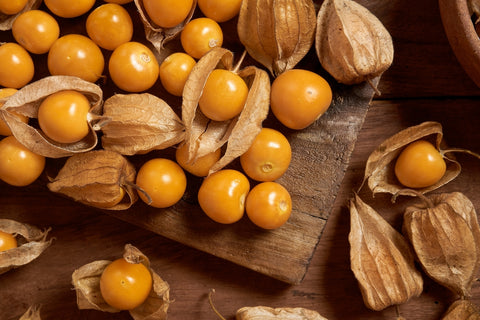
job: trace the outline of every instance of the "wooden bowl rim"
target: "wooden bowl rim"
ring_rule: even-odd
[[[480,87],[480,38],[475,29],[468,7],[467,0],[439,0],[439,4],[440,14],[447,38],[452,48],[457,59],[465,71],[478,87]]]

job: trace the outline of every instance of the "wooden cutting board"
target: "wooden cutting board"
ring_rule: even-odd
[[[290,191],[293,203],[293,209],[291,217],[287,223],[279,229],[268,231],[260,229],[251,223],[246,216],[240,221],[231,225],[221,225],[210,220],[200,209],[196,200],[196,192],[202,180],[188,175],[189,183],[184,199],[174,206],[167,209],[157,209],[149,207],[142,203],[135,204],[131,209],[121,212],[110,213],[115,217],[179,242],[291,284],[299,284],[306,274],[310,261],[324,229],[348,164],[358,133],[361,128],[374,92],[368,84],[362,84],[355,86],[345,86],[335,85],[333,103],[326,113],[310,127],[300,131],[289,131],[279,126],[275,119],[269,118],[264,122],[264,126],[278,128],[286,135],[292,145],[292,162],[287,172],[278,181]],[[160,151],[159,156],[165,156],[165,151]],[[233,167],[239,164],[233,163]]]
[[[374,92],[368,84],[349,86],[339,85],[327,75],[320,66],[313,48],[297,67],[312,70],[325,76],[332,85],[334,97],[331,107],[318,121],[306,129],[300,131],[288,130],[271,115],[264,121],[264,126],[278,129],[286,135],[292,145],[292,163],[286,174],[279,180],[291,193],[293,204],[293,212],[287,224],[276,230],[266,231],[254,226],[245,216],[241,221],[231,225],[220,225],[210,220],[201,210],[197,203],[196,194],[202,179],[190,175],[185,196],[177,205],[164,210],[149,207],[140,200],[129,210],[120,212],[102,211],[114,217],[149,230],[155,233],[291,284],[300,283],[306,274],[310,261],[324,229],[349,161],[358,133],[361,128]],[[244,50],[236,35],[236,21],[232,20],[221,25],[225,35],[224,46],[239,55]],[[83,18],[62,21],[62,34],[75,33],[85,34]],[[144,39],[143,28],[132,2],[127,6],[135,25],[134,40],[148,44]],[[156,156],[174,158],[173,148],[130,158],[138,168],[147,158]],[[173,108],[182,104],[179,99],[167,96],[160,84],[148,91],[166,100]],[[34,81],[47,75],[46,55],[34,57],[37,69]],[[122,92],[114,86],[107,77],[100,85],[104,92],[104,101],[113,94]],[[40,198],[57,196],[46,192],[42,184]],[[247,57],[243,65],[255,62]],[[229,166],[239,168],[238,160]],[[171,48],[178,48],[178,44],[172,43]],[[106,62],[110,53],[105,51]],[[51,210],[55,209],[54,199]]]

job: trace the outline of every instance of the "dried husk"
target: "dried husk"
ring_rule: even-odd
[[[27,11],[32,10],[38,9],[42,3],[42,0],[28,0],[25,6],[19,13],[12,15],[8,15],[1,13],[0,14],[0,31],[2,31],[11,30],[14,20],[21,14]]]
[[[274,77],[296,66],[299,61],[305,56],[313,45],[316,25],[316,14],[313,0],[243,0],[239,14],[237,28],[239,39],[246,49],[250,56],[267,68]]]
[[[20,267],[29,263],[39,257],[51,244],[53,240],[52,239],[48,240],[46,239],[50,229],[42,230],[32,225],[9,219],[0,219],[0,230],[4,232],[9,233],[15,236],[18,244],[17,248],[15,248],[0,252],[0,275],[14,268]]]
[[[470,300],[461,299],[455,301],[450,305],[448,309],[442,317],[441,320],[480,320],[480,311],[477,306],[473,304]]]
[[[270,94],[270,80],[266,71],[251,65],[237,72],[243,78],[249,87],[249,91],[244,108],[238,117],[225,121],[213,121],[204,116],[198,107],[198,103],[205,83],[211,71],[217,68],[232,70],[233,52],[223,48],[214,48],[202,57],[193,68],[187,80],[183,94],[182,113],[182,119],[185,126],[185,142],[189,147],[189,162],[195,162],[198,158],[215,151],[227,143],[224,155],[210,168],[210,173],[220,170],[236,158],[248,150],[255,137],[261,130],[263,122],[268,115]]]
[[[19,320],[41,320],[40,311],[40,306],[36,305],[28,308],[28,310],[23,314]]]
[[[106,123],[99,128],[103,134],[101,139],[103,149],[110,150],[125,155],[143,154],[156,149],[164,149],[172,146],[184,140],[185,136],[185,128],[182,121],[172,108],[163,100],[149,93],[143,93],[141,94],[116,94],[106,100],[103,107],[103,120]]]
[[[167,318],[167,313],[170,302],[169,293],[169,285],[151,268],[149,259],[139,250],[130,244],[126,244],[123,256],[129,263],[142,263],[149,269],[152,276],[153,284],[152,289],[148,297],[144,303],[136,308],[128,311],[134,320],[163,320]],[[108,260],[99,260],[87,264],[75,270],[72,275],[72,283],[76,291],[77,297],[77,305],[79,309],[92,309],[112,313],[116,313],[122,311],[108,305],[102,297],[100,289],[100,278],[103,271],[112,261]]]
[[[103,93],[100,87],[93,83],[71,76],[48,76],[25,86],[8,98],[0,109],[0,119],[4,120],[18,141],[24,145],[33,152],[46,157],[53,158],[60,158],[88,151],[94,149],[98,142],[98,138],[93,126],[101,113],[103,98]],[[87,120],[90,128],[88,135],[80,141],[69,144],[59,143],[50,139],[36,126],[31,123],[24,123],[16,116],[12,112],[24,115],[30,118],[37,118],[39,106],[45,98],[52,94],[64,90],[75,90],[85,95],[89,101],[91,105]]]
[[[253,307],[243,307],[236,311],[236,320],[268,320],[272,319],[283,320],[328,320],[317,312],[313,310],[308,309],[299,307],[293,308],[286,307],[280,308],[274,308],[263,306],[257,306]]]
[[[368,188],[375,194],[380,192],[395,194],[404,189],[396,177],[394,171],[395,161],[405,146],[417,140],[423,139],[428,140],[433,143],[440,152],[441,145],[444,145],[442,127],[440,123],[431,121],[427,121],[415,126],[409,127],[399,132],[382,142],[370,155],[366,163],[365,172],[362,187],[368,180]],[[411,192],[403,191],[415,197],[417,191],[421,193],[426,193],[435,190],[451,181],[457,177],[461,170],[461,166],[451,155],[443,154],[444,159],[447,165],[446,173],[438,182],[431,186],[425,188],[417,189]]]
[[[380,75],[390,67],[393,61],[394,51],[391,35],[378,18],[366,8],[352,0],[325,0],[322,4],[318,13],[315,44],[317,56],[323,68],[333,76],[338,82],[349,85],[368,81]]]
[[[359,284],[364,303],[368,308],[378,311],[390,306],[404,303],[413,297],[419,296],[423,289],[423,280],[420,272],[414,266],[414,254],[406,239],[387,222],[371,207],[363,201],[359,196],[355,195],[350,201],[350,206],[351,229],[349,235],[351,268]]]
[[[178,36],[185,26],[192,18],[197,4],[197,0],[193,0],[192,8],[184,21],[178,25],[174,27],[170,28],[164,28],[160,27],[153,22],[149,17],[147,13],[143,4],[143,0],[133,0],[136,7],[144,27],[145,35],[146,39],[152,44],[156,51],[160,61],[165,57],[172,52],[169,51],[165,52],[165,44],[173,39]]]
[[[403,231],[410,241],[415,252],[418,260],[427,275],[440,284],[446,287],[463,298],[469,297],[472,284],[476,278],[480,264],[480,230],[475,209],[472,203],[466,196],[459,192],[455,192],[422,197],[424,202],[405,208]]]
[[[132,206],[138,199],[138,195],[134,187],[136,172],[135,167],[129,162],[127,158],[115,152],[106,150],[96,150],[70,156],[56,176],[47,185],[48,189],[53,192],[61,194],[86,205],[103,209],[114,210],[125,210]],[[122,188],[125,195],[119,203],[109,206],[111,204],[122,195]]]

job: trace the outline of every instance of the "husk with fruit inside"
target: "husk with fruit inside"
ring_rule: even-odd
[[[392,65],[394,53],[393,42],[389,32],[375,15],[362,5],[352,0],[324,0],[317,15],[315,46],[318,58],[323,68],[339,82],[348,85],[369,81],[379,76]]]
[[[103,106],[103,110],[102,121],[98,123],[99,127],[103,134],[101,140],[103,149],[114,151],[124,155],[144,154],[152,150],[163,149],[173,146],[184,140],[185,136],[185,128],[182,121],[172,108],[162,99],[148,93],[143,93],[139,94],[116,94],[106,100]]]
[[[296,66],[309,51],[313,44],[316,24],[316,15],[313,0],[279,0],[275,1],[243,0],[240,9],[237,26],[237,30],[240,42],[244,45],[250,56],[267,68],[274,77]]]
[[[144,27],[145,36],[148,41],[152,44],[155,49],[159,61],[163,61],[163,59],[171,53],[169,50],[165,50],[165,44],[178,36],[181,32],[187,23],[191,20],[197,6],[197,0],[193,0],[192,7],[189,13],[183,22],[178,25],[171,28],[163,28],[155,24],[152,20],[148,15],[146,11],[142,0],[133,0]]]
[[[136,308],[128,311],[134,320],[163,320],[167,318],[167,313],[170,302],[169,293],[169,285],[151,268],[149,259],[139,250],[130,244],[126,244],[123,255],[126,260],[131,263],[141,263],[145,265],[152,275],[153,284],[151,292],[144,303]],[[121,311],[108,305],[102,297],[100,289],[100,278],[103,271],[112,261],[108,260],[97,260],[80,267],[73,272],[72,277],[72,283],[76,291],[77,299],[77,305],[79,309],[91,309],[113,313]]]
[[[480,264],[480,230],[475,209],[472,202],[463,194],[459,192],[435,194],[428,196],[420,195],[421,202],[406,208],[404,215],[403,232],[409,240],[416,254],[417,259],[427,275],[441,285],[463,298],[470,296],[472,284],[476,280]]]
[[[221,157],[211,168],[210,172],[218,171],[242,154],[247,151],[257,134],[261,131],[262,125],[269,112],[270,86],[270,80],[267,72],[254,66],[248,66],[238,71],[238,75],[245,81],[249,89],[247,99],[242,112],[231,120],[223,121],[214,121],[207,118],[198,107],[198,102],[201,96],[204,85],[211,71],[217,68],[223,68],[235,72],[239,69],[238,65],[233,68],[233,53],[227,49],[221,48],[214,48],[202,57],[193,68],[187,80],[183,94],[182,113],[182,119],[185,126],[185,141],[189,149],[189,156],[188,161],[193,163],[199,158],[215,151],[226,144],[225,150]]]
[[[410,298],[419,296],[423,290],[423,281],[421,273],[416,269],[414,261],[414,253],[405,238],[397,231],[379,214],[370,206],[363,201],[357,194],[349,202],[350,216],[350,232],[348,238],[350,246],[350,256],[351,268],[358,282],[364,303],[368,308],[377,311],[382,310],[390,306],[406,303]]]
[[[95,150],[75,155],[68,158],[65,163],[56,176],[47,185],[48,189],[53,192],[60,194],[86,205],[103,209],[116,210],[122,210],[127,209],[133,205],[138,199],[137,193],[133,186],[135,181],[136,173],[135,167],[131,164],[127,158],[116,152],[105,150]],[[125,195],[119,203],[112,206],[107,206],[122,195],[122,188]]]
[[[417,125],[409,127],[397,133],[383,141],[369,156],[366,163],[362,187],[367,181],[369,189],[375,194],[380,192],[395,194],[401,190],[405,189],[396,178],[394,171],[395,161],[405,146],[413,142],[422,139],[430,141],[441,152],[441,147],[445,144],[443,137],[442,127],[440,123],[432,121],[428,121]],[[417,189],[418,192],[424,193],[432,191],[446,184],[456,178],[461,170],[460,164],[449,154],[442,154],[447,166],[446,171],[442,178],[436,183],[426,188]],[[409,193],[414,196],[416,193]]]
[[[442,317],[441,320],[480,320],[480,311],[477,306],[473,304],[470,300],[464,299],[459,299],[461,300],[456,300],[450,305],[448,309]]]
[[[44,1],[40,0],[28,0],[26,3],[25,7],[18,13],[13,15],[8,15],[1,13],[0,14],[0,31],[2,31],[11,30],[12,28],[13,23],[18,16],[23,13],[32,10],[38,9],[42,3]]]
[[[0,219],[0,231],[2,231],[14,235],[17,241],[18,247],[0,252],[0,275],[12,269],[20,267],[29,263],[38,258],[52,243],[53,239],[46,240],[50,229],[42,230],[35,226],[9,219]]]
[[[60,158],[88,151],[94,149],[97,144],[98,140],[97,134],[93,127],[99,116],[101,115],[103,99],[103,90],[97,85],[73,76],[48,76],[25,86],[7,98],[4,104],[0,109],[0,119],[3,119],[19,142],[35,153],[50,158]],[[91,107],[87,119],[90,130],[87,136],[78,142],[67,144],[57,142],[50,139],[45,135],[37,125],[32,124],[32,121],[25,123],[12,113],[13,112],[27,116],[29,118],[37,118],[39,108],[43,100],[50,95],[65,90],[73,90],[84,94],[90,103]]]
[[[275,308],[264,306],[257,306],[253,307],[243,307],[236,311],[236,320],[304,320],[328,320],[322,316],[316,311],[304,308],[298,307],[281,307]]]

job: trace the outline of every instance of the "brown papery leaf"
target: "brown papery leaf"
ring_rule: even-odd
[[[308,309],[299,307],[293,308],[288,307],[278,308],[274,308],[263,306],[258,306],[254,307],[243,307],[236,311],[236,320],[303,320],[328,320],[317,312],[313,310]]]
[[[455,301],[451,304],[446,312],[440,320],[480,320],[480,311],[477,306],[473,304],[470,300],[461,299]]]
[[[253,58],[267,68],[274,77],[294,67],[308,52],[313,45],[316,22],[316,15],[313,1],[309,0],[243,0],[239,14],[237,28],[239,39]]]
[[[47,186],[49,190],[66,196],[83,204],[103,209],[116,210],[122,210],[127,209],[138,199],[138,195],[133,186],[135,181],[136,171],[134,166],[123,156],[115,152],[106,150],[97,150],[71,156],[66,162],[57,175]]]
[[[470,296],[471,286],[478,272],[479,262],[480,231],[475,210],[470,200],[461,193],[456,192],[449,194],[443,194],[430,197],[421,196],[424,202],[407,208],[405,212],[403,230],[410,241],[421,265],[429,277],[462,297]]]
[[[155,149],[164,149],[174,145],[184,140],[185,136],[185,127],[182,121],[168,104],[163,100],[149,93],[144,93],[140,94],[116,94],[105,101],[103,108],[103,120],[107,123],[99,129],[103,132],[102,141],[102,145],[104,149],[114,151],[126,155],[143,154]]]
[[[197,4],[197,0],[193,0],[192,8],[191,9],[185,20],[178,25],[170,28],[163,28],[155,24],[152,20],[148,15],[146,11],[142,0],[134,0],[135,5],[137,9],[144,27],[146,39],[153,45],[156,50],[158,56],[160,61],[161,61],[172,52],[164,52],[164,45],[171,40],[178,36],[188,22],[191,20],[196,8]]]
[[[429,140],[439,149],[444,142],[443,137],[442,127],[440,123],[431,121],[427,121],[415,126],[409,127],[397,133],[384,141],[372,152],[367,160],[362,187],[368,180],[368,187],[374,194],[382,192],[394,194],[405,188],[397,179],[394,172],[395,161],[403,149],[409,144],[417,140],[424,139]],[[416,190],[422,193],[430,192],[446,184],[456,178],[461,170],[461,165],[450,156],[444,154],[444,159],[447,165],[446,173],[438,182],[431,186]],[[416,193],[409,193],[414,196]]]
[[[132,245],[126,244],[124,252],[124,257],[130,257],[126,260],[132,263],[141,263],[145,265],[152,275],[153,284],[151,292],[144,303],[136,308],[128,311],[134,320],[163,320],[167,318],[167,313],[170,302],[169,295],[169,286],[150,266],[150,261],[142,252]],[[113,313],[121,311],[108,305],[103,298],[100,289],[100,278],[104,269],[113,261],[105,260],[98,260],[85,265],[74,271],[72,275],[72,282],[77,294],[77,305],[79,309],[91,309]]]
[[[364,202],[356,195],[350,201],[350,215],[351,227],[349,235],[351,268],[359,284],[365,305],[372,310],[381,310],[387,307],[404,303],[413,297],[419,296],[423,289],[423,280],[419,271],[414,266],[414,254],[405,238],[386,221],[371,207]]]
[[[71,76],[48,76],[25,86],[8,98],[2,108],[0,108],[0,119],[4,120],[16,138],[20,142],[33,152],[37,154],[52,158],[58,158],[88,151],[93,149],[97,144],[98,138],[93,126],[101,112],[103,100],[103,93],[100,87],[93,83]],[[88,135],[80,141],[69,144],[58,143],[46,137],[40,129],[28,123],[24,123],[16,116],[12,112],[24,115],[30,118],[37,118],[38,110],[43,100],[50,95],[63,90],[74,90],[84,94],[89,101],[91,106],[87,119],[90,129]]]
[[[40,311],[40,306],[30,306],[27,311],[23,314],[19,320],[41,320]]]
[[[185,86],[183,94],[182,117],[186,131],[185,140],[189,147],[189,162],[195,162],[196,159],[212,152],[227,144],[225,152],[218,162],[213,165],[210,172],[218,171],[247,150],[262,127],[262,123],[268,115],[270,91],[270,81],[267,72],[253,66],[249,66],[239,71],[239,76],[243,78],[249,88],[249,92],[244,108],[239,116],[227,121],[213,121],[203,115],[198,107],[198,103],[205,83],[211,71],[218,68],[232,69],[233,53],[225,48],[214,48],[202,57],[197,63],[191,72]]]
[[[2,231],[14,235],[17,241],[18,246],[15,248],[0,252],[0,275],[10,270],[27,264],[39,257],[52,243],[52,239],[46,240],[48,234],[51,229],[42,230],[32,225],[9,219],[0,219],[0,231]]]
[[[2,31],[11,30],[14,20],[21,14],[27,11],[32,10],[38,9],[42,3],[42,0],[28,0],[25,6],[19,13],[12,15],[8,15],[1,13],[0,14],[0,31]]]
[[[316,38],[315,43],[317,55],[321,64],[338,82],[346,84],[354,84],[375,78],[389,68],[393,61],[394,50],[392,39],[389,33],[377,17],[366,8],[352,0],[325,0],[322,4],[317,16]]]

